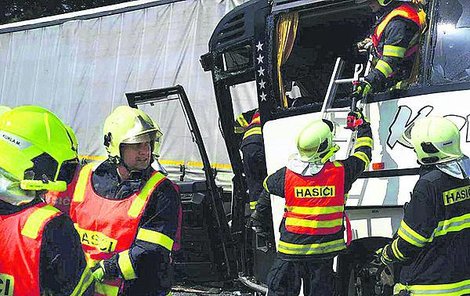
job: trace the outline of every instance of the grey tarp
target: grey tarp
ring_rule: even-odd
[[[0,104],[12,107],[27,104],[37,104],[52,110],[75,130],[79,141],[79,152],[85,158],[95,160],[104,159],[105,153],[102,138],[102,126],[105,119],[116,106],[127,103],[124,93],[171,86],[179,84],[185,88],[200,126],[212,166],[222,171],[231,171],[226,150],[218,128],[218,119],[211,76],[210,72],[203,72],[198,58],[208,51],[208,40],[221,17],[243,0],[220,0],[152,1],[137,1],[76,13],[0,26]],[[165,135],[162,148],[162,162],[171,172],[179,174],[179,164],[185,164],[188,168],[187,178],[200,179],[202,175],[199,153],[192,140],[178,102],[167,102],[147,110],[160,125]],[[218,173],[218,182],[230,187],[230,174]],[[235,109],[240,110],[244,109],[240,100]],[[245,91],[241,88],[241,98]]]

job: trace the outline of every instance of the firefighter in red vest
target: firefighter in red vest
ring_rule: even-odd
[[[380,92],[389,89],[405,89],[407,86],[417,54],[418,54],[420,37],[426,27],[426,15],[423,9],[418,5],[410,1],[386,0],[356,0],[356,3],[362,3],[367,2],[372,11],[377,14],[377,21],[375,25],[369,42],[362,42],[360,47],[372,49],[373,61],[374,66],[369,73],[356,89],[355,94],[364,96],[371,92]]]
[[[240,150],[242,151],[244,171],[248,187],[250,202],[250,209],[254,210],[258,199],[263,189],[262,184],[267,175],[265,155],[260,118],[260,114],[258,109],[253,109],[238,116],[235,123],[235,133],[243,134],[240,146]]]
[[[289,161],[288,165],[268,176],[264,182],[264,189],[252,217],[252,225],[266,232],[265,225],[271,225],[272,216],[269,193],[286,199],[283,218],[280,227],[280,240],[278,244],[278,255],[268,275],[268,295],[298,295],[300,291],[301,279],[303,279],[303,290],[305,295],[313,295],[332,296],[334,291],[333,258],[347,246],[344,238],[345,224],[345,208],[346,196],[353,183],[366,168],[370,162],[373,143],[370,126],[360,111],[356,113],[357,138],[353,155],[343,161],[329,161],[340,148],[333,143],[334,127],[333,123],[327,120],[316,120],[304,127],[297,137],[298,154]]]
[[[98,165],[89,163],[81,170],[74,193],[70,210],[70,215],[80,235],[82,245],[97,280],[95,284],[95,295],[166,295],[170,293],[172,281],[171,275],[170,254],[174,247],[181,210],[179,195],[175,186],[162,172],[154,170],[151,165],[154,160],[152,152],[155,146],[159,144],[162,134],[159,128],[147,114],[140,110],[126,106],[118,106],[104,122],[104,144],[109,158]]]
[[[86,264],[86,260],[81,247],[78,235],[71,220],[57,209],[43,202],[43,195],[46,190],[62,191],[66,189],[66,180],[77,164],[77,153],[74,149],[65,125],[51,111],[35,106],[22,106],[3,113],[0,118],[0,244],[0,290],[2,295],[80,295],[92,293],[93,276]]]

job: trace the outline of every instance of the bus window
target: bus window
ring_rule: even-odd
[[[277,64],[275,74],[278,78],[274,81],[279,97],[277,111],[288,109],[307,108],[312,111],[321,108],[337,57],[341,57],[347,61],[343,76],[347,78],[353,78],[354,65],[358,58],[353,46],[357,41],[362,40],[371,24],[370,15],[362,10],[353,7],[345,18],[344,12],[323,12],[320,16],[318,11],[303,11],[281,15],[277,19],[275,60]],[[343,99],[352,91],[352,84],[340,86],[337,93],[338,99]]]
[[[444,84],[470,81],[470,1],[466,0],[439,0],[438,17],[436,29],[436,42],[432,64],[432,69],[431,80],[432,84]]]
[[[226,52],[223,55],[224,69],[222,70],[229,72],[233,72],[238,71],[247,67],[247,66],[252,64],[252,54],[251,50],[252,50],[250,45],[244,45],[246,46],[239,47]]]

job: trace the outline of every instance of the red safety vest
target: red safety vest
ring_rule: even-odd
[[[137,192],[122,200],[114,200],[104,198],[96,194],[93,188],[91,179],[94,165],[90,164],[83,168],[80,174],[70,209],[70,215],[80,236],[82,247],[85,252],[89,266],[92,267],[99,261],[109,259],[115,254],[129,249],[136,237],[140,221],[150,197],[156,188],[165,180],[165,176],[159,172],[154,172],[140,192]],[[95,295],[118,295],[123,283],[122,279],[115,279],[111,280],[106,280],[101,283],[95,283]]]
[[[420,33],[422,31],[426,22],[426,16],[423,11],[419,11],[413,6],[409,4],[405,3],[396,8],[386,15],[377,27],[376,27],[372,36],[372,41],[377,52],[381,58],[383,52],[379,51],[378,47],[384,31],[386,27],[392,19],[398,16],[405,18],[412,21],[418,25],[420,29]],[[408,57],[412,55],[418,50],[419,44],[413,44],[405,53],[405,57]]]
[[[59,210],[42,202],[16,213],[8,215],[0,215],[0,244],[1,248],[0,257],[0,295],[40,295],[40,280],[39,276],[41,247],[44,229],[47,223],[62,213]]]
[[[292,233],[310,235],[325,235],[338,233],[343,230],[344,207],[345,203],[344,186],[344,167],[338,162],[327,162],[319,173],[313,176],[302,176],[287,169],[285,179],[285,198],[286,210],[284,214],[286,230]]]

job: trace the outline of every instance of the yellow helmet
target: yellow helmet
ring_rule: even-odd
[[[71,140],[72,144],[74,150],[78,152],[78,140],[75,133],[71,127],[72,126],[66,125],[65,126],[66,128],[69,136]]]
[[[163,135],[158,125],[145,113],[141,110],[127,106],[119,106],[106,118],[103,129],[104,139],[104,143],[109,159],[116,163],[120,163],[121,159],[120,148],[121,144],[128,144],[150,142],[153,150],[156,142],[158,142]]]
[[[407,141],[412,145],[417,155],[418,161],[422,164],[434,164],[446,162],[461,158],[463,154],[460,148],[460,132],[456,125],[447,118],[434,116],[419,119],[405,131],[403,137]]]
[[[24,190],[45,190],[64,191],[69,178],[74,177],[68,174],[76,168],[78,155],[65,124],[54,114],[48,110],[38,106],[20,106],[4,113],[0,117],[0,167],[20,182],[20,187]]]
[[[305,126],[298,135],[296,141],[298,152],[301,160],[307,162],[318,164],[326,163],[339,149],[339,146],[333,143],[334,130],[334,126],[332,122],[324,119],[320,119],[312,122]]]

